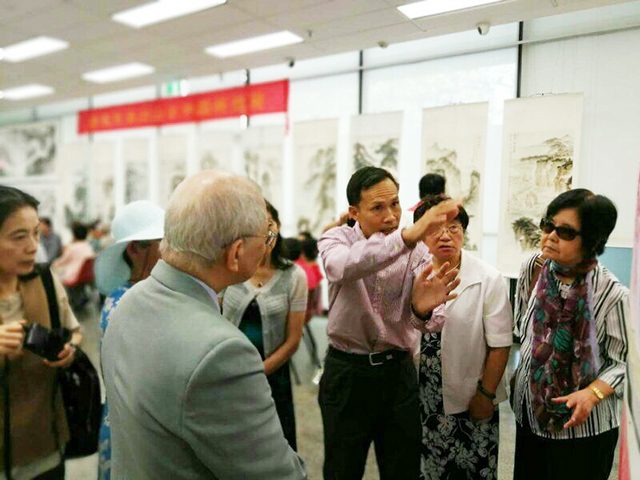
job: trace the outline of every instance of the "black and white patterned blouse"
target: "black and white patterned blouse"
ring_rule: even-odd
[[[606,398],[595,406],[584,424],[554,433],[541,430],[535,420],[531,406],[529,385],[532,337],[531,316],[535,303],[535,286],[529,296],[529,290],[534,271],[535,263],[540,254],[535,254],[523,264],[517,284],[514,318],[515,322],[514,333],[521,338],[521,359],[516,372],[514,402],[514,411],[517,422],[522,425],[523,414],[526,412],[532,431],[538,435],[548,438],[559,439],[571,439],[597,435],[620,426],[620,399],[623,394],[626,368],[627,343],[625,322],[629,315],[629,292],[612,273],[599,263],[597,267],[588,274],[587,282],[592,286],[591,296],[593,312],[596,324],[596,335],[602,362],[597,378],[605,382],[615,390],[615,394]]]

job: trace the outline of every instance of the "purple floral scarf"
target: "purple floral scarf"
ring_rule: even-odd
[[[571,416],[571,410],[563,403],[553,403],[550,399],[567,395],[585,387],[592,382],[599,368],[600,361],[598,348],[596,344],[595,321],[592,314],[589,283],[585,275],[598,264],[595,260],[585,263],[577,273],[576,280],[568,293],[567,298],[562,298],[557,282],[553,279],[553,271],[564,273],[556,263],[548,260],[543,264],[537,286],[535,304],[532,315],[532,322],[533,333],[530,378],[531,400],[534,415],[541,429],[551,432],[560,431]]]

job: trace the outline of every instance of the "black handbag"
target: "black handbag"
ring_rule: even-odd
[[[66,446],[64,453],[64,458],[71,458],[87,456],[96,453],[98,449],[99,435],[102,413],[102,408],[99,377],[95,368],[87,356],[80,348],[76,347],[75,358],[71,365],[65,369],[59,369],[56,380],[62,391],[63,402],[70,434],[70,439]],[[52,329],[60,327],[59,310],[52,277],[50,269],[42,269],[41,276],[47,296]],[[54,396],[57,389],[54,387]]]

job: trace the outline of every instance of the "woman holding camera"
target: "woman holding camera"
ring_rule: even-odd
[[[541,224],[541,254],[536,254],[523,264],[518,283],[515,310],[516,334],[522,337],[521,360],[515,375],[514,410],[517,423],[514,474],[515,480],[569,478],[605,480],[609,477],[613,462],[620,421],[620,399],[625,381],[627,344],[624,324],[629,313],[629,292],[596,258],[603,253],[606,242],[616,223],[617,211],[611,200],[584,189],[575,189],[561,194],[550,203]]]
[[[38,241],[38,200],[13,187],[0,186],[0,378],[2,387],[0,421],[3,433],[0,437],[2,455],[0,459],[0,480],[19,479],[64,479],[64,461],[61,453],[68,439],[68,428],[60,391],[55,391],[57,369],[69,366],[73,361],[76,347],[82,339],[77,321],[72,313],[63,286],[46,271],[40,271],[35,264]],[[65,344],[55,360],[47,360],[23,348],[25,327],[36,324],[51,329],[51,323],[44,277],[51,280],[58,305],[61,326],[72,332],[71,340]]]

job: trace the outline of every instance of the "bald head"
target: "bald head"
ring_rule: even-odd
[[[165,218],[165,234],[161,247],[163,257],[182,257],[203,267],[216,263],[225,247],[238,238],[260,234],[266,224],[267,220],[265,203],[258,186],[248,178],[220,171],[208,170],[191,176],[181,182],[170,197]]]

